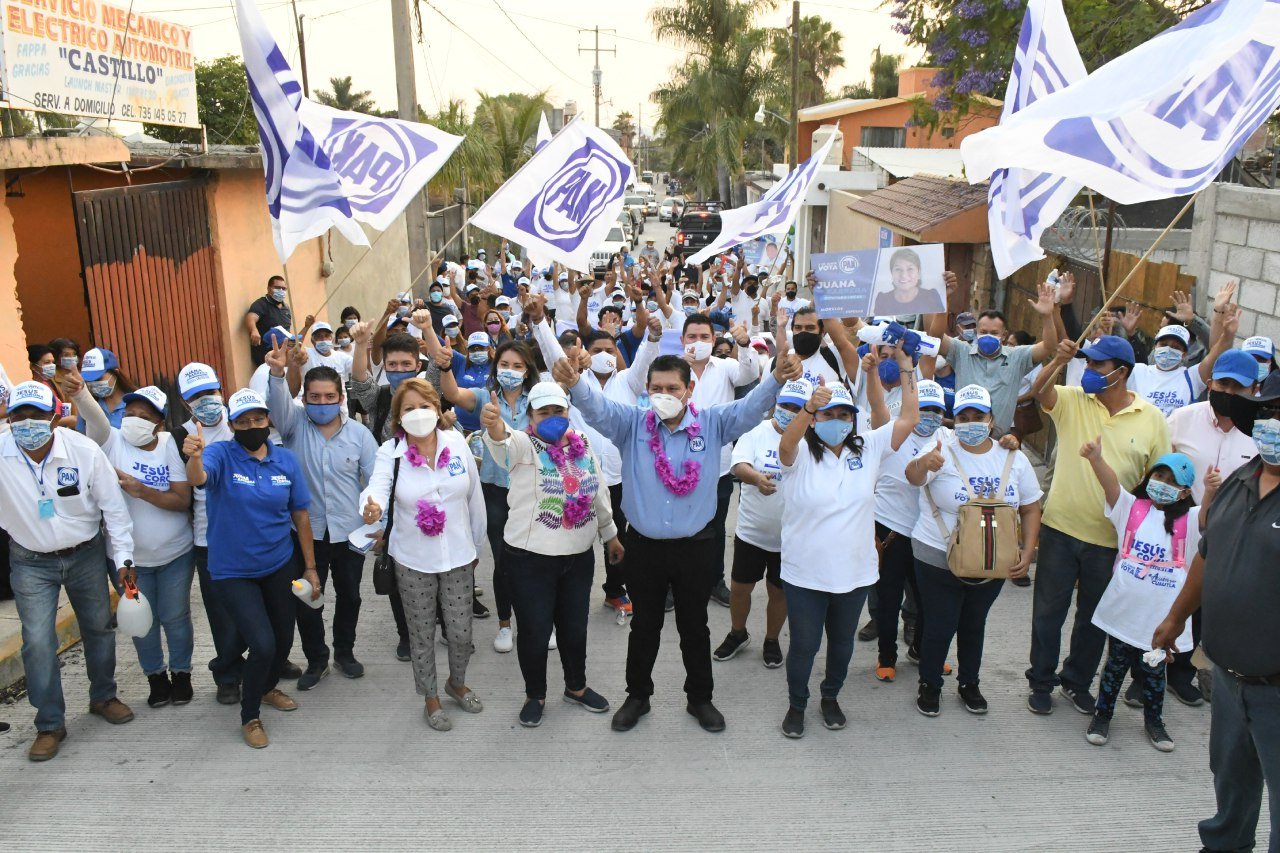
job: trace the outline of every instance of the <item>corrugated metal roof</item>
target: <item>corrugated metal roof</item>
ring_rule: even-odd
[[[866,215],[895,229],[911,234],[918,235],[943,223],[961,213],[987,203],[988,183],[972,185],[965,181],[931,175],[914,175],[883,189],[868,194],[848,206],[852,211]]]
[[[851,99],[846,98],[797,110],[797,121],[812,121],[835,117],[862,110],[872,106],[878,106],[889,103],[897,103],[902,100],[897,98],[879,99],[874,98],[866,99]]]
[[[963,163],[959,149],[892,148],[856,146],[854,150],[853,169],[861,168],[863,162],[869,162],[882,169],[894,178],[905,178],[920,174],[963,178]]]

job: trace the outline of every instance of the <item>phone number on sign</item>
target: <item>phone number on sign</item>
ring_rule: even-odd
[[[150,107],[141,105],[137,106],[125,104],[121,106],[120,112],[122,117],[142,121],[169,122],[185,124],[187,120],[187,112],[183,110],[176,110]]]

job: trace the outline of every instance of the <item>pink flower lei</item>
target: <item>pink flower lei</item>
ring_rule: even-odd
[[[657,417],[653,411],[646,413],[646,426],[650,435],[648,446],[655,458],[655,468],[661,481],[668,491],[678,496],[685,496],[694,491],[699,483],[701,466],[699,462],[687,459],[683,465],[683,474],[677,478],[672,469],[670,461],[663,449],[658,429]],[[701,429],[700,423],[695,419],[686,427],[685,431],[691,440],[699,436]],[[696,417],[697,409],[691,404],[688,411]]]
[[[406,449],[404,455],[407,461],[415,468],[421,467],[427,464],[427,457],[423,456],[416,446],[411,443],[407,443]],[[447,465],[450,460],[451,456],[449,448],[445,447],[440,453],[437,462],[437,467],[442,467]]]
[[[442,508],[427,500],[422,499],[417,502],[416,525],[423,534],[429,537],[439,536],[443,532],[446,521],[446,514]],[[418,468],[428,464],[428,459],[411,443],[407,443],[404,456],[411,466]],[[451,457],[449,448],[444,447],[438,457],[436,467],[437,469],[447,466]]]
[[[567,434],[567,446],[563,447],[544,442],[547,454],[555,465],[559,468],[563,468],[567,460],[575,462],[583,457],[586,452],[585,442],[579,434],[570,430]],[[530,435],[537,435],[531,426],[527,429]]]

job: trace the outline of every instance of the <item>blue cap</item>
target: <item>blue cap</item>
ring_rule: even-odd
[[[954,400],[953,409],[955,414],[970,408],[986,413],[991,413],[991,398],[987,389],[981,385],[971,384],[956,391]]]
[[[1135,355],[1131,344],[1124,338],[1112,335],[1103,335],[1077,352],[1077,356],[1097,361],[1118,361],[1132,368],[1135,363]]]
[[[267,347],[273,347],[277,345],[282,345],[287,342],[295,340],[295,336],[282,326],[275,326],[262,335],[262,344]]]
[[[721,310],[713,310],[708,313],[708,317],[711,321],[713,326],[722,328],[728,330],[731,324],[731,316],[727,311]]]
[[[1175,482],[1184,487],[1191,487],[1195,481],[1195,471],[1193,463],[1187,455],[1177,452],[1171,452],[1163,455],[1154,463],[1153,468],[1164,466],[1170,469],[1174,477]]]
[[[1253,386],[1257,379],[1258,370],[1257,366],[1258,362],[1251,356],[1242,350],[1233,348],[1225,351],[1217,358],[1212,370],[1212,380],[1231,379],[1248,388]]]
[[[799,378],[787,382],[780,391],[777,399],[778,403],[788,403],[803,406],[810,399],[813,392],[813,384],[803,378]]]
[[[86,352],[82,360],[81,371],[82,377],[87,381],[99,381],[106,372],[119,369],[119,362],[117,356],[107,348],[95,348]]]
[[[837,383],[833,383],[828,386],[832,393],[830,401],[819,409],[824,411],[830,409],[838,407],[846,407],[851,409],[856,413],[858,410],[850,393],[844,385]]]

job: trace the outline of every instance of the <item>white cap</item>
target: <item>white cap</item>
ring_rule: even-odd
[[[836,382],[827,386],[831,389],[832,395],[830,401],[825,405],[821,407],[821,410],[825,410],[840,406],[846,406],[856,411],[857,408],[849,392],[845,386]]]
[[[544,381],[535,384],[529,393],[528,404],[529,408],[535,410],[548,405],[557,405],[568,409],[570,404],[568,396],[559,384],[555,382]]]
[[[526,276],[521,276],[517,282],[517,286],[522,285],[526,286],[530,284],[530,279]]]
[[[53,412],[54,402],[54,396],[52,390],[45,384],[29,380],[19,383],[12,389],[8,403],[8,408],[10,412],[22,406],[30,406],[45,412]]]
[[[935,406],[945,410],[945,392],[940,384],[931,380],[922,380],[918,386],[918,407]]]
[[[1172,324],[1160,328],[1155,337],[1157,343],[1161,338],[1168,337],[1175,337],[1182,341],[1185,347],[1190,347],[1191,336],[1189,331],[1184,325]]]
[[[495,306],[511,306],[511,301],[509,297],[504,295],[496,297],[495,301]],[[527,283],[527,279],[522,279],[521,283]]]
[[[256,410],[268,411],[268,407],[261,395],[251,389],[246,388],[239,390],[232,394],[228,403],[228,414],[229,420],[234,420],[246,412]]]
[[[193,362],[186,365],[179,373],[177,380],[179,393],[184,400],[189,400],[191,396],[199,392],[221,388],[220,382],[214,370],[208,364]]]
[[[465,293],[469,294],[480,290],[479,284],[472,283],[467,285],[465,289]]]
[[[957,414],[965,409],[973,408],[986,413],[991,413],[991,398],[987,389],[979,385],[972,384],[959,389],[956,393],[952,411]]]
[[[780,391],[777,398],[777,403],[789,403],[803,406],[811,398],[813,391],[813,384],[803,378],[799,378],[787,382]]]
[[[1271,359],[1274,355],[1274,345],[1271,339],[1265,336],[1254,336],[1245,340],[1241,347],[1243,351],[1251,355],[1258,356],[1264,356]]]
[[[482,256],[487,256],[487,252],[484,248],[480,248],[477,252],[477,257]]]
[[[398,294],[398,301],[403,304],[404,303],[412,303],[413,300],[411,292],[406,291]]]
[[[156,386],[146,386],[124,395],[123,402],[127,404],[133,400],[142,400],[148,403],[162,415],[166,413],[168,400],[166,394]]]
[[[85,381],[97,381],[109,370],[118,368],[118,361],[111,351],[101,348],[93,348],[86,352],[83,357],[80,371]]]
[[[448,285],[448,280],[447,276],[443,275],[439,275],[435,278],[434,283],[444,287]]]
[[[483,266],[480,261],[473,259],[468,260],[466,267],[469,270],[480,270]]]
[[[469,335],[467,339],[467,347],[483,347],[488,348],[490,344],[489,335],[485,332],[476,332]]]
[[[567,281],[569,277],[567,271],[561,271],[557,277],[558,281]]]
[[[442,326],[458,325],[459,321],[456,315],[450,313],[444,315],[441,320]]]
[[[517,259],[510,263],[510,267],[515,270],[522,270],[523,266],[521,261]]]
[[[322,321],[313,324],[310,334],[314,336],[315,332],[326,331],[332,332],[333,328],[330,324]]]

